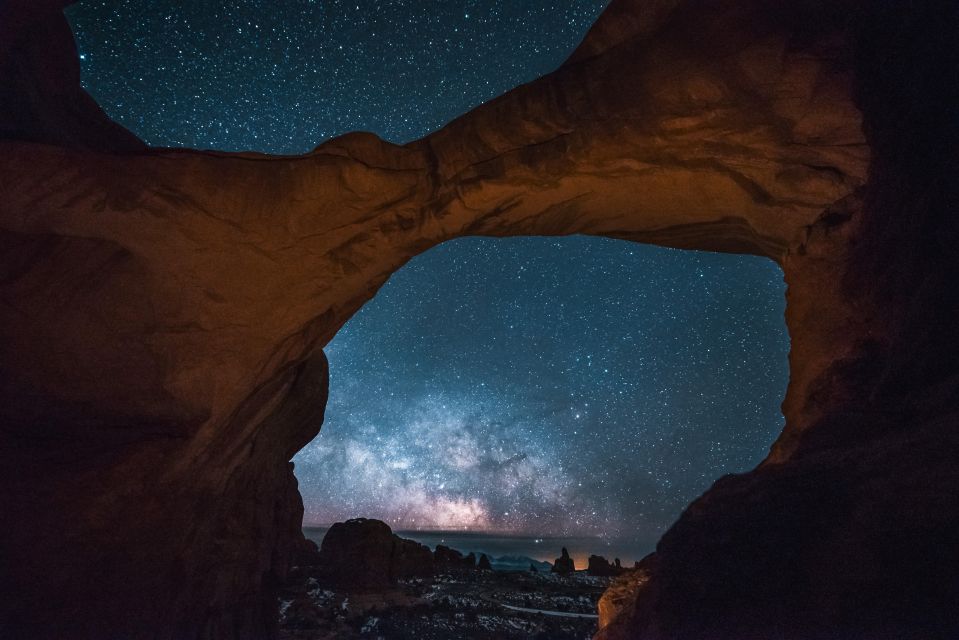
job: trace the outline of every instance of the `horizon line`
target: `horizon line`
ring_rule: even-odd
[[[459,533],[493,535],[500,537],[525,537],[545,539],[590,538],[601,539],[602,536],[593,534],[571,535],[547,534],[479,529],[431,528],[410,528],[404,527],[396,528],[388,522],[381,521],[388,525],[395,532],[440,533]],[[330,528],[334,523],[304,523],[300,528]]]

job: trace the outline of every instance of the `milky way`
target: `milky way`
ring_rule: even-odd
[[[559,535],[598,535],[631,541],[646,550],[686,504],[722,474],[746,470],[760,461],[783,424],[779,409],[787,377],[782,276],[777,266],[760,258],[675,251],[604,239],[462,239],[434,248],[399,271],[326,347],[331,363],[331,394],[322,434],[295,458],[308,523],[326,523],[360,515],[379,517],[400,528],[463,528]],[[67,10],[78,39],[84,83],[110,115],[154,145],[301,154],[340,132],[367,129],[399,144],[417,138],[482,102],[554,68],[569,54],[604,7],[605,1],[295,2],[139,2],[83,2]]]

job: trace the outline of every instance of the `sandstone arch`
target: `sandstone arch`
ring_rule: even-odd
[[[36,636],[269,638],[275,616],[271,590],[295,551],[302,508],[287,461],[319,428],[315,398],[325,397],[324,344],[401,264],[435,244],[457,236],[589,233],[672,246],[764,254],[782,264],[789,286],[787,320],[793,342],[785,430],[760,470],[716,483],[663,538],[651,579],[603,637],[683,638],[717,622],[729,638],[763,629],[798,635],[841,628],[852,634],[956,623],[935,610],[959,589],[933,570],[926,578],[912,572],[919,558],[933,557],[943,572],[956,550],[942,537],[957,524],[956,474],[942,454],[955,451],[956,382],[954,209],[956,87],[928,69],[957,59],[949,29],[957,9],[930,1],[906,9],[891,3],[616,0],[564,67],[475,110],[421,141],[399,148],[367,134],[348,134],[298,158],[148,149],[105,117],[78,85],[77,62],[58,3],[7,2],[0,60],[0,214],[2,327],[0,338],[3,511],[18,518],[0,537],[6,591],[0,621]],[[918,468],[932,470],[948,491],[935,497],[918,486]],[[888,581],[912,582],[919,599],[897,602]],[[935,544],[921,557],[904,540],[911,534]],[[769,541],[751,561],[743,550],[758,537]],[[700,616],[685,613],[683,602],[695,602]]]

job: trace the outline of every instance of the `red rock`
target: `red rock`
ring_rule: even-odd
[[[598,624],[600,631],[606,627],[624,612],[626,613],[622,620],[629,618],[636,605],[637,599],[643,596],[644,588],[650,577],[657,557],[654,553],[635,564],[634,568],[625,570],[620,573],[603,594],[598,604],[598,611],[599,617]]]

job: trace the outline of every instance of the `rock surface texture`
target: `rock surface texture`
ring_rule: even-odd
[[[0,533],[0,636],[41,638],[271,638],[276,630],[276,588],[302,544],[302,506],[288,460],[318,431],[327,382],[323,345],[405,261],[440,242],[463,235],[595,234],[669,246],[765,255],[781,264],[788,284],[787,321],[792,340],[785,429],[758,470],[718,480],[662,538],[648,572],[599,633],[601,638],[954,638],[959,596],[959,424],[959,260],[957,3],[931,0],[614,0],[578,50],[555,72],[486,104],[420,141],[398,148],[365,133],[342,136],[299,158],[149,149],[109,119],[81,89],[75,50],[58,2],[0,2],[0,502],[8,521]]]

